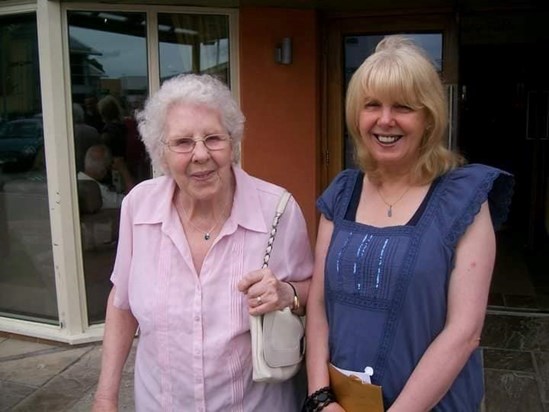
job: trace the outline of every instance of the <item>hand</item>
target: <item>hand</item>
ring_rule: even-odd
[[[238,284],[238,290],[247,295],[250,315],[259,315],[276,310],[280,310],[290,306],[293,302],[294,293],[291,286],[281,281],[275,276],[271,270],[267,268],[250,272],[241,279]]]
[[[96,397],[93,403],[91,411],[94,412],[117,412],[118,410],[118,405],[116,401],[108,399],[104,399]]]

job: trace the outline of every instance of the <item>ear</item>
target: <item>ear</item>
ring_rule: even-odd
[[[231,141],[231,153],[232,163],[234,164],[238,164],[240,163],[241,155],[241,144],[239,143],[235,143]]]

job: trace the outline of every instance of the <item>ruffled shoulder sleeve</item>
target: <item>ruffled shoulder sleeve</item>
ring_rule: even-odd
[[[356,180],[361,174],[360,170],[356,169],[346,169],[338,174],[318,199],[316,203],[318,209],[328,220],[332,221],[338,218],[344,217],[350,200]]]
[[[507,219],[513,191],[514,179],[511,174],[502,170],[481,164],[471,164],[456,169],[443,176],[441,192],[441,206],[439,210],[439,217],[445,232],[446,241],[451,245],[455,245],[473,221],[476,215],[480,210],[482,204],[488,200],[491,217],[495,230],[499,229]]]

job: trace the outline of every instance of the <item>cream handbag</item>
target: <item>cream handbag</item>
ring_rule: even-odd
[[[258,382],[280,382],[291,378],[300,370],[305,350],[305,339],[304,316],[303,318],[291,312],[290,307],[257,316],[250,316],[250,325],[253,367],[253,381]],[[279,221],[291,196],[286,190],[281,196],[272,225],[270,236],[267,245],[262,268],[267,268]]]

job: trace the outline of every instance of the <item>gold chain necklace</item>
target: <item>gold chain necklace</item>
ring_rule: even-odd
[[[220,219],[216,219],[215,223],[210,230],[206,231],[198,227],[191,221],[184,208],[180,203],[180,207],[184,214],[185,218],[192,228],[201,233],[204,235],[204,240],[207,241],[211,238],[212,233],[216,228],[220,222]],[[226,203],[223,208],[223,212],[225,210],[228,203]],[[225,216],[222,212],[221,217]]]
[[[381,193],[379,186],[375,186],[378,194],[385,205],[388,206],[387,215],[388,217],[392,217],[393,214],[392,211],[393,206],[400,201],[411,188],[413,186],[410,186],[399,196],[397,200],[392,203],[387,202]]]

